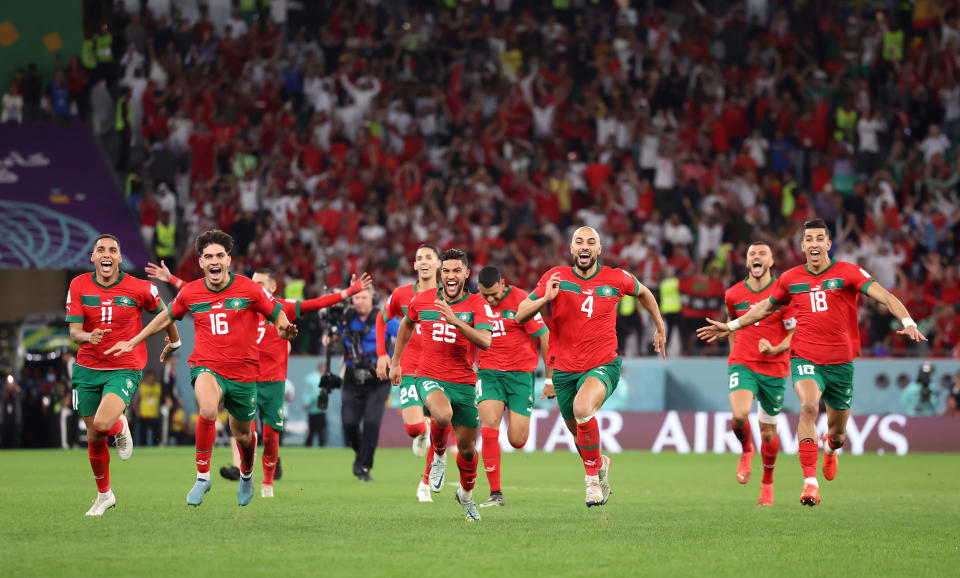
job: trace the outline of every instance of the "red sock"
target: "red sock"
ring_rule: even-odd
[[[279,432],[267,424],[263,424],[264,446],[262,458],[263,478],[262,485],[272,485],[274,479],[279,449]]]
[[[112,427],[108,431],[104,432],[98,432],[103,433],[109,436],[116,436],[122,431],[123,427],[123,422],[118,419]]]
[[[428,447],[426,457],[426,465],[422,479],[423,484],[429,484],[429,477],[430,467],[435,455],[432,443]]]
[[[460,475],[460,484],[463,489],[470,492],[475,486],[477,475],[477,469],[479,457],[475,452],[471,461],[464,458],[462,453],[458,453],[457,458],[457,464]]]
[[[576,439],[587,475],[594,476],[598,475],[601,464],[599,429],[598,422],[594,416],[587,423],[577,423],[577,434]]]
[[[251,441],[247,446],[243,446],[237,439],[236,444],[239,450],[241,459],[240,471],[243,476],[248,476],[252,474],[255,460],[255,453],[257,442],[257,435],[255,430],[251,432]]]
[[[426,432],[426,426],[425,422],[421,422],[414,424],[405,424],[405,428],[407,432],[410,437],[416,437]]]
[[[196,462],[198,474],[208,474],[210,470],[210,462],[212,451],[216,436],[215,425],[215,420],[210,420],[199,415],[195,433],[196,447]]]
[[[88,440],[88,453],[91,466],[99,493],[106,493],[110,491],[109,465],[110,461],[110,455],[106,437],[101,442],[93,443]]]
[[[762,463],[764,467],[762,481],[763,484],[773,484],[773,474],[776,460],[780,445],[779,436],[770,441],[762,441],[761,446]]]
[[[439,455],[441,456],[445,453],[447,445],[447,440],[452,429],[451,424],[443,428],[439,427],[435,421],[431,421],[431,443],[432,443],[435,455]]]
[[[482,447],[482,455],[486,474],[491,492],[500,491],[501,487],[500,470],[501,452],[499,444],[499,431],[493,428],[481,427]]]
[[[749,419],[745,421],[743,426],[738,427],[733,419],[731,422],[731,427],[733,432],[742,445],[742,452],[747,453],[753,450],[750,421]]]
[[[798,454],[801,465],[804,478],[815,478],[816,474],[819,455],[817,441],[811,438],[807,438],[800,441]]]

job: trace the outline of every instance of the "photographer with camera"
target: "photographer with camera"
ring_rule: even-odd
[[[376,372],[377,357],[376,314],[372,289],[365,289],[352,297],[352,306],[347,308],[336,332],[338,337],[342,337],[344,352],[342,392],[342,420],[346,444],[356,452],[352,472],[360,481],[367,482],[373,481],[370,473],[379,436],[380,426],[390,390],[390,381],[378,379]]]
[[[905,414],[912,417],[925,416],[935,416],[940,413],[941,405],[940,397],[942,393],[939,388],[931,388],[932,375],[935,368],[929,363],[923,363],[915,381],[907,385],[901,395],[901,403],[905,409]]]

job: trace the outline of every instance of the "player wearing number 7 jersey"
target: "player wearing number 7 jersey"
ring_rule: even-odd
[[[618,301],[625,295],[635,296],[652,317],[656,326],[654,349],[665,357],[666,336],[664,324],[654,296],[629,272],[600,265],[598,260],[602,250],[599,234],[592,227],[581,227],[574,232],[570,248],[574,267],[556,267],[546,272],[533,292],[518,307],[516,323],[526,323],[550,304],[551,314],[549,345],[547,364],[554,368],[553,382],[561,414],[569,430],[575,435],[585,471],[586,503],[587,507],[605,504],[610,495],[609,477],[610,458],[601,455],[599,429],[595,414],[617,387],[620,375],[621,359],[617,353],[616,319]]]
[[[804,480],[800,501],[803,505],[814,506],[820,503],[819,487],[817,478],[818,448],[816,429],[819,402],[822,396],[827,410],[829,431],[823,437],[824,451],[823,475],[826,480],[834,479],[837,469],[836,451],[843,446],[853,393],[853,360],[860,355],[857,315],[858,296],[862,293],[885,305],[904,325],[900,333],[915,341],[926,341],[900,300],[876,283],[866,271],[854,264],[829,258],[828,253],[832,245],[827,227],[822,218],[804,222],[801,247],[806,257],[806,264],[792,268],[777,280],[770,298],[759,303],[739,319],[726,323],[708,319],[709,325],[697,330],[700,338],[711,342],[768,317],[781,306],[790,305],[797,320],[797,330],[791,344],[791,363],[794,388],[802,405],[798,427],[799,454]]]
[[[211,230],[200,235],[194,242],[205,277],[186,284],[172,303],[166,317],[158,317],[129,342],[119,343],[109,350],[119,355],[130,351],[147,337],[159,331],[188,313],[193,316],[196,342],[189,361],[199,412],[196,434],[197,481],[187,496],[187,504],[198,506],[211,486],[209,468],[215,433],[215,422],[221,397],[230,416],[230,426],[241,454],[241,478],[238,490],[238,502],[242,507],[249,503],[253,494],[252,474],[257,437],[252,425],[257,406],[257,378],[259,354],[256,339],[259,313],[274,323],[280,336],[289,340],[296,336],[297,329],[288,320],[279,303],[261,287],[249,279],[229,272],[233,239],[221,230]]]

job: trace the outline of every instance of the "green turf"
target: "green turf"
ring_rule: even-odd
[[[407,450],[380,450],[372,484],[362,484],[351,476],[352,454],[344,450],[282,449],[285,478],[276,483],[276,498],[264,501],[257,492],[250,507],[236,505],[236,484],[215,476],[213,488],[199,509],[185,505],[185,495],[193,481],[193,454],[187,448],[138,449],[128,463],[113,457],[111,477],[119,505],[100,519],[83,516],[96,493],[85,450],[11,451],[0,453],[0,576],[178,576],[290,575],[419,576],[442,574],[487,576],[786,575],[955,575],[960,564],[959,460],[955,455],[841,456],[838,479],[822,483],[822,504],[814,509],[799,506],[800,474],[796,456],[780,456],[774,508],[756,508],[761,464],[755,457],[755,478],[745,487],[734,482],[735,456],[628,453],[613,456],[611,501],[602,508],[585,508],[579,458],[566,452],[503,455],[505,508],[484,509],[482,523],[468,524],[453,497],[457,476],[452,460],[447,485],[431,505],[417,503],[414,496],[420,462]],[[230,458],[226,448],[214,450],[214,471]],[[481,478],[475,496],[486,498],[487,483]]]

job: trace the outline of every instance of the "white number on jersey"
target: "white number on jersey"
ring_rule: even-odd
[[[810,292],[811,310],[814,312],[822,312],[828,310],[827,297],[826,292],[821,290],[819,291]]]
[[[401,405],[405,405],[412,400],[419,400],[415,384],[412,384],[408,387],[400,387],[400,397]]]
[[[739,384],[739,372],[735,372],[730,375],[729,384],[729,389],[735,389]]]
[[[265,335],[266,328],[263,326],[259,326],[257,330],[258,332],[257,344],[260,344]]]
[[[229,329],[227,319],[227,314],[224,312],[214,314],[214,313],[209,314],[211,331],[213,335],[224,335],[228,333]]]
[[[496,319],[492,321],[493,328],[492,337],[498,337],[506,334],[505,327],[503,319]]]
[[[799,375],[815,375],[815,369],[813,365],[799,365],[797,367]]]
[[[592,317],[593,307],[593,302],[594,296],[590,295],[583,302],[581,307],[581,311],[586,313],[588,318]]]
[[[101,306],[101,323],[112,323],[112,306]]]
[[[447,343],[455,343],[457,335],[454,326],[441,322],[435,322],[432,334],[432,340]]]

